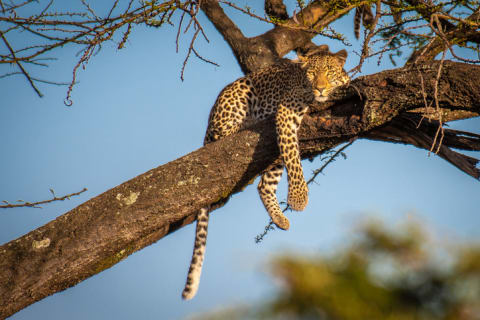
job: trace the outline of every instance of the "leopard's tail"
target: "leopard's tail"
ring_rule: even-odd
[[[204,257],[206,247],[206,243],[208,224],[209,215],[208,214],[208,208],[202,208],[198,213],[194,246],[193,253],[187,278],[186,284],[183,291],[182,295],[183,299],[188,300],[192,299],[196,295],[199,285],[201,273]]]

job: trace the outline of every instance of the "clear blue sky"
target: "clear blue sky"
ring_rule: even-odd
[[[233,197],[227,205],[211,215],[206,258],[200,289],[195,300],[184,302],[180,297],[188,267],[194,239],[194,226],[190,225],[135,254],[108,270],[87,280],[72,288],[49,297],[15,314],[12,319],[174,319],[236,303],[247,303],[270,298],[275,292],[275,284],[267,274],[269,260],[274,254],[293,253],[331,252],[348,240],[355,225],[367,216],[379,217],[391,225],[412,216],[433,227],[439,239],[480,239],[480,183],[438,157],[413,147],[361,140],[347,149],[348,159],[334,162],[310,189],[310,203],[304,212],[290,214],[291,228],[288,232],[275,231],[269,234],[263,243],[256,245],[253,238],[263,230],[269,220],[256,192],[256,183]],[[221,65],[215,68],[192,57],[186,69],[184,83],[178,78],[191,34],[183,35],[179,53],[175,53],[175,28],[168,26],[160,29],[136,27],[123,50],[118,51],[114,44],[106,45],[78,75],[79,84],[73,89],[73,107],[63,106],[66,88],[39,85],[46,97],[39,99],[22,76],[0,79],[0,200],[42,200],[50,197],[49,187],[61,195],[88,188],[88,192],[69,201],[47,205],[42,209],[13,209],[0,211],[0,243],[8,242],[42,225],[93,197],[152,168],[159,166],[201,147],[210,109],[219,91],[227,84],[242,75],[229,48],[210,23],[202,16],[201,21],[211,42],[197,41],[198,52]],[[65,48],[54,52],[58,60],[49,69],[31,68],[35,76],[58,81],[70,81],[77,48]],[[351,40],[347,69],[355,66],[358,59],[352,50],[359,50],[360,43],[352,40],[352,15],[334,25]],[[234,18],[248,36],[262,34],[269,26],[238,15]],[[451,123],[452,128],[480,132],[480,119]],[[374,73],[393,66],[383,63],[379,68],[374,60],[364,68],[364,74]],[[318,160],[303,163],[307,177],[321,164]],[[317,38],[317,43],[328,43],[333,51],[342,50],[341,44]],[[282,181],[278,198],[285,199],[286,184]],[[251,7],[263,2],[246,1]],[[29,39],[13,39],[19,43]],[[2,66],[1,72],[12,70]],[[7,49],[0,46],[0,53]]]

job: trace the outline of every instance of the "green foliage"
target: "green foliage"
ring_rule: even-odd
[[[269,20],[272,24],[278,25],[283,24],[286,22],[284,21],[286,20],[282,19],[272,16],[268,16]]]
[[[272,272],[282,285],[277,297],[264,305],[251,308],[228,309],[230,319],[276,319],[375,320],[442,319],[446,320],[455,319],[471,320],[480,319],[480,244],[464,245],[443,243],[431,236],[417,223],[409,223],[392,231],[378,222],[363,225],[352,243],[331,256],[304,257],[300,256],[288,256],[278,257],[271,262]],[[214,319],[218,312],[202,319]]]
[[[408,224],[398,232],[393,232],[378,223],[371,223],[363,226],[358,242],[352,243],[348,248],[332,257],[303,258],[287,257],[277,258],[273,264],[273,272],[284,284],[284,288],[276,300],[272,302],[267,308],[272,316],[287,314],[299,319],[315,318],[356,320],[365,319],[480,319],[480,246],[467,246],[453,250],[446,247],[435,246],[428,239],[424,230],[417,224]]]

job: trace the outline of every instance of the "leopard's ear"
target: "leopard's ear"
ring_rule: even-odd
[[[341,50],[334,54],[334,56],[343,61],[344,64],[348,55],[347,51],[344,49]]]
[[[329,53],[329,49],[328,45],[324,45],[326,44],[314,47],[313,47],[307,52],[307,56],[310,56],[323,53]]]

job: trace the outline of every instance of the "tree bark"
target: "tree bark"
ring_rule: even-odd
[[[0,247],[0,318],[4,318],[45,297],[69,287],[116,264],[127,256],[195,220],[197,209],[210,204],[215,208],[223,205],[232,194],[243,189],[270,164],[278,158],[275,133],[271,120],[267,119],[249,129],[206,146],[183,157],[142,174],[92,199],[45,225]],[[300,133],[302,158],[311,158],[343,142],[359,137],[412,144],[422,148],[430,148],[426,141],[433,141],[432,126],[402,131],[401,121],[412,121],[410,110],[420,110],[425,105],[419,79],[421,71],[425,83],[424,90],[428,100],[432,100],[439,62],[432,62],[416,68],[404,68],[386,71],[357,79],[348,87],[335,91],[330,102],[310,107],[311,111],[304,119]],[[480,67],[446,61],[438,86],[438,101],[450,120],[462,118],[467,111],[470,117],[480,115]],[[449,138],[444,140],[442,147],[451,152],[450,147],[471,150],[480,150],[480,136],[457,134],[451,129]],[[476,178],[480,176],[475,159],[468,161],[463,158],[471,173],[463,170]],[[416,135],[423,137],[423,144],[418,142]]]

